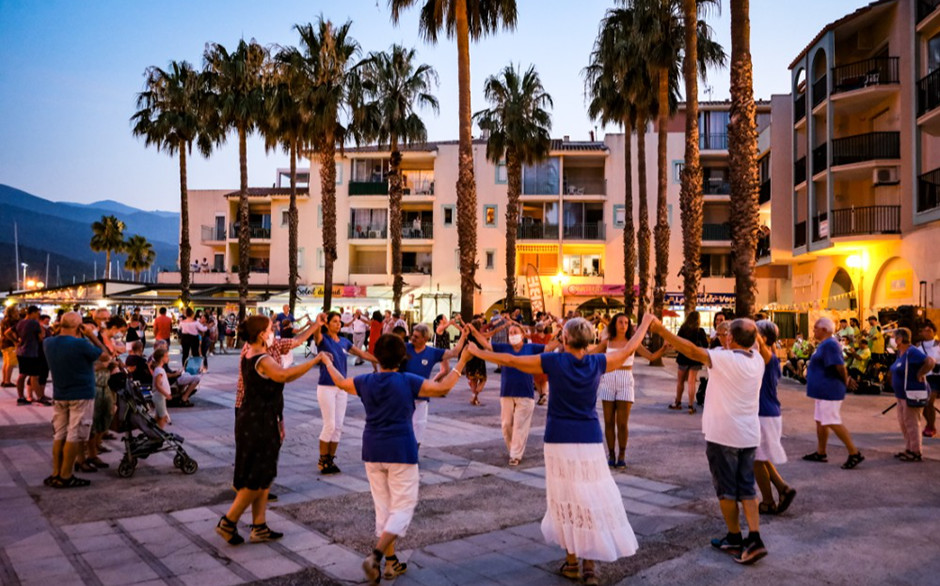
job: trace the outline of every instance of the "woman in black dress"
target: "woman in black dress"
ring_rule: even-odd
[[[681,409],[681,402],[683,391],[687,387],[688,393],[689,413],[693,415],[696,411],[694,400],[697,376],[703,365],[679,352],[676,358],[678,369],[676,388],[676,399],[674,404],[669,405],[669,409],[677,410]],[[678,331],[679,337],[690,341],[698,346],[706,349],[709,345],[708,336],[700,325],[700,315],[698,311],[691,311]]]
[[[275,340],[271,321],[266,316],[251,316],[241,324],[239,334],[249,343],[249,349],[242,359],[240,366],[244,384],[244,398],[237,412],[235,425],[236,453],[233,485],[237,492],[235,499],[227,513],[218,522],[216,532],[232,545],[243,544],[244,538],[237,532],[237,522],[247,507],[252,507],[251,542],[263,542],[278,539],[284,534],[272,531],[266,526],[266,511],[269,489],[277,473],[277,461],[282,439],[278,422],[282,408],[284,383],[295,381],[320,362],[319,357],[285,369],[268,352],[268,348]]]

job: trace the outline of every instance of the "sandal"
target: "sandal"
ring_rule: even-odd
[[[71,488],[86,487],[90,485],[91,481],[73,476],[66,478],[59,478],[58,482],[51,485],[56,488],[61,488],[66,489]]]
[[[399,561],[396,555],[392,555],[385,558],[386,563],[383,578],[386,580],[392,580],[406,572],[407,568],[407,564]]]
[[[109,468],[109,464],[105,462],[96,456],[96,457],[88,459],[85,461],[100,469],[103,468]]]
[[[43,484],[48,487],[53,487],[61,483],[61,479],[59,476],[51,475],[43,480]]]
[[[911,452],[909,451],[898,458],[903,462],[922,462],[922,453]]]
[[[678,402],[668,405],[669,410],[680,410],[682,409],[681,404],[681,402]]]
[[[853,469],[865,459],[860,451],[855,454],[849,455],[847,461],[840,467],[843,469]]]
[[[780,497],[780,501],[777,507],[776,514],[780,515],[786,511],[789,507],[796,495],[796,490],[788,486],[785,491],[779,495]]]
[[[688,409],[689,414],[695,414],[697,411],[694,405],[690,405],[689,410]]]
[[[595,586],[599,584],[598,580],[596,576],[593,568],[589,569],[586,568],[582,570],[582,579],[584,584],[590,586]]]
[[[547,400],[547,395],[545,394],[541,394],[536,404],[541,406],[546,404]]]
[[[226,540],[227,543],[234,546],[244,543],[244,539],[238,532],[236,523],[230,520],[224,515],[220,519],[215,529],[216,533]]]
[[[98,470],[93,464],[86,460],[82,462],[76,462],[74,467],[74,471],[79,472],[92,473]]]
[[[382,553],[378,550],[374,550],[363,560],[362,567],[367,579],[367,582],[371,584],[379,584],[381,579],[380,565],[382,558]]]
[[[761,502],[759,505],[759,513],[761,514],[774,515],[778,514],[778,506],[774,503],[767,503]]]
[[[273,531],[264,523],[255,525],[250,525],[251,529],[249,540],[253,543],[267,542],[277,540],[282,538],[284,534],[280,532]]]
[[[828,462],[828,458],[826,454],[820,454],[817,452],[813,452],[802,457],[803,461],[822,462]]]
[[[567,578],[576,580],[580,578],[580,569],[577,563],[570,563],[565,561],[559,570],[559,573],[563,576]]]

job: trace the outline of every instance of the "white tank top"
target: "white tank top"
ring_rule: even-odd
[[[632,367],[634,363],[635,353],[629,356],[623,363],[620,368],[625,368]],[[608,354],[622,350],[622,348],[612,348],[608,345],[606,350],[606,354]]]

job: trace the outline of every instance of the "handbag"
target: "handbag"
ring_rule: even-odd
[[[906,398],[907,406],[915,408],[927,406],[926,405],[929,393],[926,383],[923,390],[908,389],[908,377],[909,355],[905,355],[904,382],[904,391]]]

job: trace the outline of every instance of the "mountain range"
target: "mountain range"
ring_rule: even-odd
[[[126,224],[125,237],[137,234],[144,236],[152,245],[156,254],[154,270],[176,268],[178,255],[179,214],[174,212],[141,210],[112,200],[104,200],[89,204],[51,201],[0,183],[0,290],[14,287],[18,273],[22,277],[21,268],[16,265],[14,249],[14,222],[17,229],[20,261],[28,264],[27,273],[30,278],[44,281],[49,286],[94,279],[96,262],[99,278],[104,270],[105,254],[92,252],[89,245],[92,234],[91,224],[105,215],[113,215]],[[112,263],[119,258],[118,266],[123,270],[124,255],[112,255]],[[124,279],[132,278],[124,271]]]

